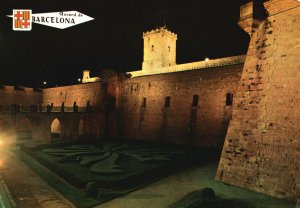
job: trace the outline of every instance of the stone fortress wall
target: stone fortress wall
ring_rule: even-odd
[[[300,166],[299,162],[300,154],[300,92],[299,88],[300,74],[300,64],[299,60],[300,48],[300,3],[295,0],[270,0],[261,5],[257,5],[250,3],[242,8],[249,11],[244,14],[253,14],[245,18],[241,18],[240,25],[251,35],[251,39],[240,83],[234,101],[232,119],[229,126],[216,178],[224,182],[282,198],[296,200],[300,198]],[[255,12],[257,6],[264,7],[268,16],[261,19]]]
[[[176,45],[177,35],[163,28],[143,33],[145,43],[144,52],[144,62],[154,62],[159,68],[144,67],[141,71],[131,72],[134,76],[130,78],[108,70],[103,73],[101,78],[96,78],[97,82],[90,82],[89,71],[84,69],[83,80],[84,84],[43,89],[43,105],[60,106],[63,102],[66,107],[72,107],[75,101],[79,107],[86,107],[88,100],[91,106],[100,107],[105,118],[104,125],[97,127],[104,129],[107,137],[116,137],[130,139],[150,140],[154,141],[203,145],[222,148],[232,110],[232,102],[240,78],[245,56],[237,56],[177,65],[174,59],[176,53],[171,56],[173,66],[161,67],[162,60],[156,57],[169,57],[169,50],[162,50],[169,45],[159,43],[167,43],[171,39],[172,45]],[[155,45],[155,54],[151,54],[151,44]],[[152,43],[148,44],[148,35]]]
[[[121,112],[121,116],[122,137],[127,138],[142,139],[163,142],[193,144],[217,147],[222,148],[229,120],[230,120],[232,107],[230,103],[231,95],[235,96],[237,85],[244,64],[240,63],[227,66],[185,71],[173,73],[166,73],[157,75],[137,77],[125,80],[122,86],[121,99],[122,107]]]
[[[205,63],[207,68],[183,71],[175,73],[166,73],[149,76],[142,76],[118,81],[112,77],[106,84],[102,81],[90,83],[43,89],[42,102],[43,106],[49,105],[60,106],[64,103],[65,107],[72,107],[75,101],[78,107],[86,107],[88,101],[91,107],[99,107],[107,112],[103,112],[107,118],[107,124],[103,127],[103,123],[97,127],[102,129],[106,128],[107,136],[112,137],[119,136],[120,138],[133,139],[141,139],[162,142],[181,143],[202,145],[218,147],[222,147],[228,124],[231,117],[232,108],[231,104],[226,103],[226,99],[232,99],[227,95],[235,96],[237,85],[243,66],[243,56],[237,62],[235,57],[231,60],[235,61],[225,66],[221,65],[224,61],[219,62],[212,60],[212,65]],[[166,108],[165,103],[168,96],[170,97],[170,106]]]

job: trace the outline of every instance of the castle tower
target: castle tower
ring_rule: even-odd
[[[88,82],[88,81],[90,78],[90,70],[83,70],[83,74],[82,83],[84,83]]]
[[[162,27],[155,30],[148,32],[143,33],[144,45],[144,58],[142,68],[143,71],[147,70],[148,71],[152,71],[150,70],[169,66],[176,65],[176,45],[177,35],[169,31],[164,27]]]

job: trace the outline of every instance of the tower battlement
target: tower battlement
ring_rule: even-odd
[[[164,33],[168,35],[170,35],[176,38],[177,40],[177,34],[170,31],[165,27],[161,27],[150,31],[143,32],[143,37],[153,34],[158,33]]]

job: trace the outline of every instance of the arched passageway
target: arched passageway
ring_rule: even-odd
[[[56,118],[52,121],[51,126],[51,137],[52,139],[56,139],[61,138],[61,123],[59,119],[57,118]]]

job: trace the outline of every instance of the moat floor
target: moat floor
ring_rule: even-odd
[[[217,195],[223,198],[236,199],[243,200],[257,208],[295,208],[295,204],[293,203],[260,194],[233,186],[228,186],[213,180],[217,165],[216,161],[201,167],[190,169],[166,178],[158,182],[136,191],[98,206],[96,208],[167,208],[175,202],[181,199],[187,194],[194,191],[199,190],[205,187],[210,187],[214,189]],[[0,172],[17,204],[17,207],[24,208],[37,208],[42,207],[69,208],[74,207],[58,193],[51,188],[32,171],[11,153],[6,151],[0,150]]]
[[[175,202],[183,198],[186,194],[209,186],[215,190],[217,195],[225,199],[236,199],[243,200],[257,208],[296,208],[295,203],[289,202],[271,197],[251,191],[239,188],[239,187],[225,185],[214,180],[214,176],[217,168],[217,161],[202,167],[190,169],[166,178],[158,182],[141,189],[119,198],[113,200],[101,205],[97,206],[97,208],[115,208],[119,207],[126,208],[166,208],[171,206]]]

